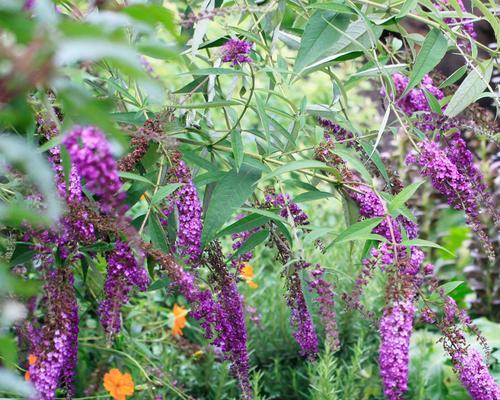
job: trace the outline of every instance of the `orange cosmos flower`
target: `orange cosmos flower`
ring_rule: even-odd
[[[38,358],[38,357],[32,354],[31,353],[28,357],[28,362],[30,366],[35,364]],[[30,381],[30,375],[29,371],[26,371],[24,377],[26,381]]]
[[[178,304],[174,304],[173,310],[174,318],[174,324],[172,328],[172,335],[175,336],[179,335],[183,335],[182,329],[185,327],[186,323],[186,316],[188,312],[187,310],[182,307],[177,305]]]
[[[111,397],[115,400],[125,400],[127,396],[131,396],[134,392],[134,383],[130,374],[128,373],[122,374],[121,371],[116,368],[112,368],[109,372],[104,375],[104,385],[105,389],[109,392]]]
[[[245,263],[243,268],[241,270],[240,275],[246,280],[249,287],[253,289],[255,289],[259,286],[253,281],[254,273],[253,269],[251,265],[247,263]]]

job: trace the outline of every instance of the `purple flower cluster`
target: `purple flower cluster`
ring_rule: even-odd
[[[30,348],[30,353],[35,359],[28,368],[30,378],[41,399],[48,400],[54,399],[56,390],[61,384],[66,388],[69,398],[73,397],[74,392],[73,385],[77,359],[78,335],[78,326],[79,320],[77,303],[73,284],[74,279],[72,271],[66,266],[55,270],[47,270],[45,276],[44,296],[42,301],[46,310],[43,327],[39,328],[29,324],[27,329]]]
[[[202,216],[202,210],[197,190],[192,180],[191,174],[187,166],[184,161],[180,159],[180,154],[176,153],[173,157],[173,165],[170,172],[171,176],[169,180],[173,183],[184,183],[169,199],[171,204],[163,211],[166,217],[173,211],[174,204],[177,208],[178,212],[178,228],[177,241],[175,247],[179,252],[182,257],[186,257],[186,262],[191,265],[196,265],[199,259],[201,252]],[[166,223],[166,219],[161,222]]]
[[[476,40],[477,34],[474,28],[473,22],[467,18],[445,18],[444,21],[447,25],[461,25],[461,30],[466,33],[471,37]],[[447,10],[456,11],[450,7],[449,0],[436,0],[435,3],[439,9],[443,10]],[[471,47],[468,41],[460,38],[458,41],[458,45],[466,51],[470,51]],[[467,12],[464,4],[462,0],[457,0],[457,4],[463,12]]]
[[[288,218],[290,215],[295,225],[306,225],[309,223],[307,214],[295,203],[293,202],[288,194],[278,193],[280,194],[272,194],[266,195],[265,200],[266,205],[270,207],[279,208],[280,210],[279,215],[284,218]]]
[[[102,325],[106,333],[110,336],[119,333],[121,326],[121,307],[128,302],[130,292],[135,287],[142,291],[146,290],[149,283],[149,279],[146,270],[138,266],[137,262],[129,246],[125,242],[117,241],[115,249],[107,255],[107,275],[104,287],[105,296],[103,301],[99,304],[99,314]]]
[[[313,279],[308,282],[310,290],[316,291],[317,296],[315,300],[319,305],[319,313],[325,329],[326,342],[330,348],[334,351],[338,349],[340,345],[335,308],[334,294],[332,284],[324,279],[323,278],[325,270],[318,265],[317,265],[315,270],[311,272]]]
[[[244,319],[243,304],[241,297],[238,292],[235,281],[228,272],[224,262],[220,262],[221,258],[219,249],[215,257],[211,252],[209,261],[215,272],[217,301],[214,298],[210,290],[201,290],[195,283],[195,277],[180,266],[173,257],[154,251],[152,253],[162,266],[172,282],[172,287],[177,288],[190,304],[191,308],[190,315],[199,321],[207,339],[212,339],[212,343],[220,348],[231,363],[231,371],[239,381],[245,398],[250,398],[250,385],[248,379],[248,355],[246,347],[246,331]]]
[[[230,371],[239,381],[244,399],[251,399],[251,389],[248,376],[249,368],[249,360],[247,348],[247,337],[244,312],[243,299],[238,291],[235,276],[229,272],[222,250],[219,243],[213,243],[208,250],[208,262],[213,272],[213,278],[215,282],[215,292],[217,296],[217,314],[216,318],[215,329],[218,333],[217,337],[213,340],[213,344],[222,350],[226,359],[231,362]]]
[[[97,196],[101,211],[107,214],[112,214],[120,216],[126,212],[127,208],[124,203],[125,193],[121,191],[122,182],[118,174],[118,167],[116,162],[112,156],[110,146],[106,139],[105,135],[95,127],[81,127],[77,126],[63,139],[63,144],[67,149],[72,162],[81,178],[85,180],[87,189]]]
[[[293,335],[300,347],[300,354],[307,359],[312,360],[316,358],[318,351],[318,341],[313,322],[305,300],[299,272],[295,271],[289,275],[287,282],[287,304],[290,309],[290,321],[291,325],[294,330]],[[301,268],[300,263],[296,263],[297,268]]]
[[[409,348],[411,335],[413,327],[413,320],[416,310],[414,304],[409,300],[395,302],[392,306],[387,307],[380,322],[380,328],[381,340],[379,356],[379,360],[380,372],[384,387],[384,394],[390,400],[400,400],[407,389],[408,385]]]
[[[396,103],[405,113],[411,116],[415,113],[419,113],[422,120],[417,122],[416,126],[424,131],[431,131],[436,128],[436,124],[433,120],[431,113],[431,109],[427,100],[424,90],[428,91],[431,94],[438,100],[444,99],[444,93],[434,85],[432,79],[429,75],[425,75],[422,80],[420,87],[416,87],[410,90],[406,95],[402,96],[402,95],[409,83],[409,78],[396,72],[393,76],[396,89]]]
[[[219,307],[219,311],[215,328],[219,334],[217,338],[213,342],[214,345],[220,347],[226,356],[225,356],[231,363],[230,369],[232,374],[239,380],[242,390],[243,398],[251,398],[250,389],[250,384],[248,378],[249,364],[249,360],[247,348],[247,337],[243,305],[243,300],[238,291],[235,281],[226,274],[226,278],[218,284],[217,302]]]
[[[457,353],[452,357],[453,364],[458,374],[460,380],[469,393],[473,400],[496,400],[500,399],[500,386],[496,383],[494,379],[490,374],[481,354],[476,349],[469,349],[465,354]]]
[[[420,174],[424,176],[430,176],[433,187],[439,192],[444,195],[450,205],[457,209],[463,210],[472,217],[478,216],[478,206],[476,201],[477,195],[465,176],[461,174],[456,165],[448,156],[446,151],[442,150],[436,142],[427,139],[417,144],[421,152],[418,156],[412,153],[407,158],[407,163],[416,163],[421,167]]]
[[[438,101],[444,98],[443,92],[434,85],[432,79],[428,74],[424,76],[421,83],[421,88],[412,88],[405,96],[401,97],[409,82],[409,78],[399,73],[394,73],[393,78],[396,88],[397,104],[401,107],[403,111],[409,115],[411,115],[416,112],[430,112],[431,110],[424,92],[425,89],[430,93],[435,96]]]
[[[231,39],[222,46],[222,62],[231,62],[233,66],[240,65],[246,63],[251,63],[252,59],[248,55],[253,47],[253,43],[242,40],[236,39]]]

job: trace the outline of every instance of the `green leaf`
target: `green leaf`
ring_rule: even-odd
[[[478,96],[484,91],[491,77],[493,69],[493,62],[488,60],[477,66],[475,70],[472,70],[459,87],[448,104],[444,114],[449,117],[454,117],[475,101]],[[481,70],[481,74],[476,71]]]
[[[440,286],[439,286],[438,290],[441,289],[443,290],[445,295],[447,295],[460,286],[465,282],[463,281],[449,281],[451,282],[446,282],[446,283]]]
[[[245,231],[248,231],[254,228],[264,225],[271,218],[262,215],[253,213],[240,219],[217,233],[217,237],[238,233]]]
[[[349,241],[356,240],[364,240],[367,236],[371,234],[372,230],[381,223],[384,218],[382,217],[376,217],[355,223],[339,234],[334,240],[333,244],[337,244]]]
[[[398,18],[402,18],[406,16],[409,13],[417,6],[418,2],[418,0],[406,0],[400,10],[400,11],[397,16]]]
[[[421,49],[417,55],[408,85],[402,95],[402,96],[406,95],[409,91],[419,83],[420,83],[425,74],[429,72],[439,63],[446,53],[447,49],[447,40],[441,31],[437,28],[433,28],[428,34],[425,39]]]
[[[233,169],[227,173],[217,184],[212,194],[212,197],[207,209],[205,217],[202,235],[202,241],[203,247],[209,242],[215,238],[218,231],[236,210],[250,197],[254,190],[254,186],[261,176],[261,171],[248,165],[244,162],[239,170]]]
[[[375,143],[373,147],[373,149],[369,156],[371,158],[376,149],[385,130],[391,110],[391,108],[387,107],[386,111],[382,120],[382,123],[380,124]]]
[[[164,186],[160,187],[158,190],[153,196],[151,201],[153,205],[157,205],[158,204],[165,198],[174,192],[184,184],[182,183],[174,183]]]
[[[318,3],[307,6],[307,8],[312,9],[316,9],[332,11],[337,13],[341,13],[355,15],[355,11],[349,6],[344,4],[338,3]]]
[[[356,157],[352,151],[340,148],[336,148],[331,151],[335,154],[339,156],[349,163],[351,167],[357,170],[361,175],[367,183],[372,182],[372,176],[361,161]]]
[[[290,172],[299,170],[310,169],[323,169],[327,170],[331,169],[329,166],[322,162],[315,160],[298,160],[286,164],[276,169],[270,173],[262,177],[260,181],[265,181],[277,176]]]
[[[293,243],[291,232],[287,224],[288,222],[286,219],[273,212],[267,210],[252,208],[243,207],[239,209],[246,212],[251,212],[262,215],[262,216],[266,216],[274,222],[277,226],[280,231],[285,237],[289,243]]]
[[[135,19],[152,25],[156,24],[160,24],[168,31],[175,36],[178,37],[178,26],[175,22],[174,15],[172,11],[158,4],[134,4],[121,9],[121,11]]]
[[[452,73],[448,78],[439,85],[439,89],[441,89],[451,85],[458,81],[458,80],[462,78],[467,71],[467,65],[463,65]]]
[[[234,259],[238,258],[241,255],[245,253],[250,251],[260,244],[264,242],[268,239],[269,235],[269,230],[262,230],[252,234],[238,249],[232,256],[231,258]]]
[[[411,184],[405,188],[392,199],[388,205],[388,210],[391,215],[397,211],[400,207],[404,205],[406,201],[410,199],[413,195],[424,182],[425,181],[420,181]]]
[[[335,197],[332,193],[320,191],[309,191],[311,192],[306,192],[300,194],[294,198],[294,202],[299,203],[303,203],[305,202],[318,200],[326,198]]]
[[[200,69],[189,72],[187,72],[180,75],[183,75],[203,76],[212,75],[247,75],[244,71],[235,69],[225,68],[207,68],[203,69]]]
[[[240,131],[236,129],[235,129],[231,131],[231,145],[234,158],[236,163],[236,167],[237,171],[238,171],[242,164],[244,156],[244,151],[243,144]]]
[[[162,278],[154,282],[149,286],[148,291],[153,291],[164,288],[169,286],[172,281],[170,278],[166,277],[164,278]]]
[[[164,231],[158,219],[155,215],[151,215],[148,222],[148,230],[151,241],[154,247],[165,252],[169,252],[170,249],[166,240],[166,236]]]
[[[266,135],[266,140],[268,144],[269,147],[270,145],[270,133],[269,122],[268,117],[266,111],[265,103],[264,99],[260,96],[256,94],[257,111],[259,118],[263,128]]]
[[[44,196],[46,209],[42,212],[47,215],[44,221],[39,221],[39,223],[46,223],[48,218],[54,221],[59,218],[61,211],[60,203],[54,183],[55,179],[52,169],[48,163],[38,151],[24,140],[19,137],[3,133],[0,137],[0,158],[6,163],[26,173],[29,177],[33,184],[37,186]],[[12,204],[10,212],[3,203],[0,211],[1,218],[5,218],[4,221],[15,221],[18,215],[17,211],[21,211],[24,207],[19,204]],[[27,215],[33,217],[38,214],[33,211],[27,211]]]
[[[454,254],[444,247],[437,244],[431,241],[420,239],[413,239],[411,240],[403,240],[401,243],[402,245],[407,246],[428,247],[437,248],[442,250],[453,256],[455,256]]]
[[[120,177],[125,179],[137,181],[150,184],[152,187],[155,184],[148,179],[140,175],[134,173],[122,171],[120,171],[119,174]]]
[[[113,244],[109,243],[102,242],[100,243],[95,243],[91,245],[79,247],[79,251],[84,252],[104,252],[108,251],[113,250],[115,246]]]
[[[229,101],[222,100],[218,101],[215,101],[203,103],[180,104],[176,104],[166,105],[165,108],[171,107],[172,108],[195,109],[215,108],[232,106],[241,105],[241,103],[237,101]]]
[[[424,94],[430,107],[432,112],[438,114],[442,114],[442,109],[440,104],[436,97],[426,89],[424,88],[423,87]]]
[[[321,58],[321,56],[328,52],[342,36],[340,32],[345,31],[349,23],[349,16],[344,14],[338,14],[333,12],[322,10],[317,10],[309,20],[305,28],[301,41],[294,67],[294,72],[299,72],[309,65]],[[335,30],[331,25],[335,26],[339,30]]]

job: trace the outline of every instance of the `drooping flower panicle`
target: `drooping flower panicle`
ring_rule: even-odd
[[[46,266],[45,276],[44,296],[42,300],[45,310],[43,325],[39,327],[29,323],[27,327],[27,338],[29,342],[30,359],[27,376],[37,391],[41,399],[50,400],[55,398],[56,389],[61,386],[65,387],[69,397],[73,396],[74,390],[73,383],[76,370],[78,339],[78,328],[79,318],[75,292],[73,286],[74,280],[72,270],[68,267],[60,267],[54,270]]]
[[[66,148],[75,167],[81,179],[85,180],[87,189],[97,196],[97,200],[102,211],[107,214],[122,215],[126,212],[127,208],[124,203],[125,193],[121,189],[122,183],[118,173],[118,166],[112,155],[110,146],[104,134],[96,128],[91,126],[85,127],[76,126],[73,130],[69,132],[63,140],[63,144]]]
[[[180,153],[176,153],[172,156],[173,164],[170,172],[171,176],[170,181],[173,183],[180,183],[184,184],[170,197],[170,205],[163,211],[167,217],[173,210],[174,204],[178,211],[178,226],[177,239],[175,248],[190,266],[196,266],[201,253],[202,215],[201,205],[197,190],[192,180],[191,174],[185,162],[181,159]],[[166,223],[166,219],[162,222]]]
[[[112,335],[118,333],[121,329],[122,323],[121,312],[122,306],[128,302],[130,292],[135,288],[145,292],[149,283],[149,279],[146,270],[138,266],[137,262],[131,249],[126,243],[117,240],[115,249],[108,254],[106,258],[107,262],[107,275],[104,287],[105,296],[99,307],[99,313],[102,326],[108,335]]]
[[[409,348],[411,335],[413,327],[413,320],[416,310],[415,306],[411,300],[396,302],[384,310],[384,314],[380,322],[380,329],[381,341],[379,353],[379,358],[380,372],[384,387],[384,394],[390,400],[401,400],[407,389],[408,385]]]

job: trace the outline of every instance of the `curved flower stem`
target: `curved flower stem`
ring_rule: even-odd
[[[239,124],[246,113],[249,107],[250,103],[252,99],[255,88],[255,75],[252,66],[248,63],[251,73],[251,84],[250,93],[244,106],[244,108],[242,112],[239,116],[237,120],[224,136],[223,136],[211,144],[215,145],[226,139],[231,133]]]

